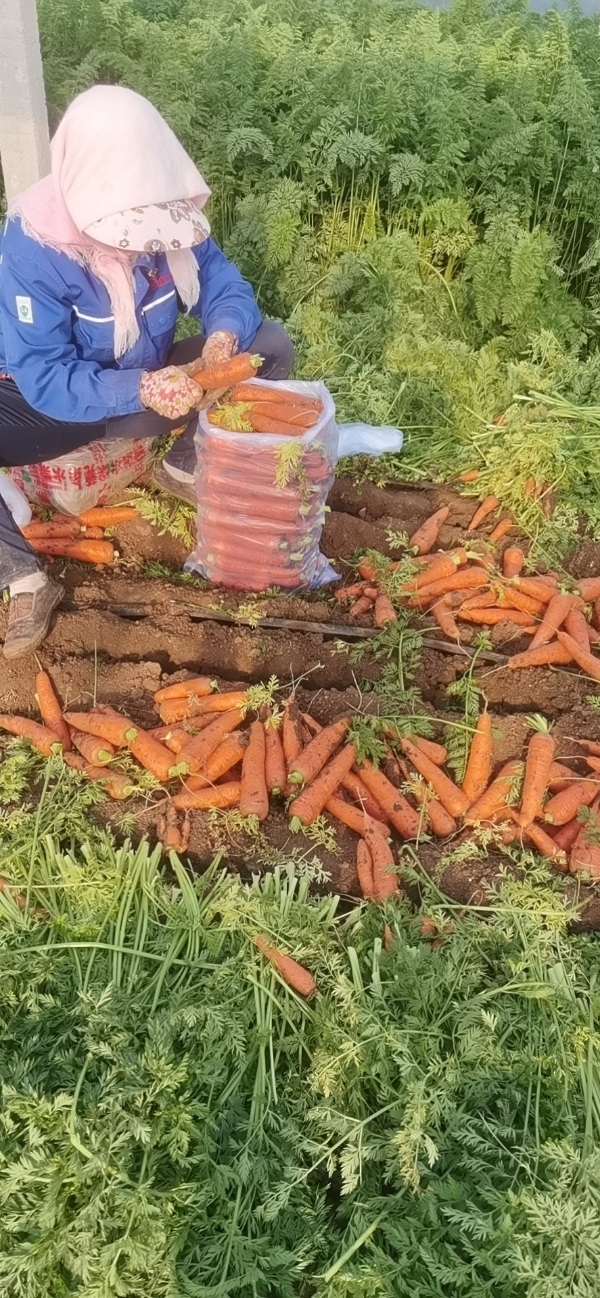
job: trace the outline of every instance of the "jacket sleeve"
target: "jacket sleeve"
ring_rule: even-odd
[[[140,412],[144,409],[139,397],[141,370],[104,368],[99,363],[79,359],[72,337],[72,307],[65,295],[65,286],[49,267],[32,258],[4,252],[0,282],[0,308],[4,336],[6,367],[26,401],[37,411],[62,422],[101,422],[118,416]]]
[[[189,313],[202,319],[202,332],[206,336],[218,330],[227,330],[235,334],[238,341],[239,350],[243,351],[249,346],[261,322],[261,316],[250,284],[244,280],[235,266],[230,263],[212,239],[208,238],[193,250],[199,267],[200,297],[198,304]]]

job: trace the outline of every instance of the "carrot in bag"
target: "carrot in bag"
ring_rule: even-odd
[[[307,998],[311,997],[317,990],[315,980],[310,972],[290,957],[281,952],[275,947],[262,935],[257,935],[254,939],[255,944],[260,952],[273,966],[290,987],[301,995]]]
[[[315,410],[308,408],[300,402],[296,405],[289,403],[278,404],[270,402],[253,401],[247,414],[249,418],[253,415],[261,415],[273,420],[279,420],[305,430],[313,427],[318,423],[319,415]]]
[[[0,728],[18,737],[27,739],[34,748],[47,758],[61,750],[61,742],[55,731],[30,719],[12,715],[0,714]]]
[[[240,382],[234,387],[231,393],[231,401],[236,402],[254,402],[258,400],[275,404],[284,402],[294,405],[299,403],[320,413],[323,408],[323,403],[318,397],[314,397],[285,388],[282,384],[272,381],[269,385],[256,382],[248,383]]]
[[[440,528],[448,517],[450,511],[449,506],[444,506],[432,514],[415,532],[409,539],[409,549],[416,549],[419,555],[429,553],[438,539]]]
[[[44,725],[55,732],[61,743],[64,751],[68,751],[72,746],[69,728],[63,716],[63,711],[54,689],[53,683],[48,673],[42,670],[36,675],[35,682],[36,697]]]
[[[270,418],[269,416],[253,410],[248,410],[246,417],[254,432],[279,437],[301,437],[306,430],[305,428],[280,419]]]
[[[261,721],[255,720],[250,727],[248,743],[243,756],[240,801],[240,811],[243,816],[256,815],[262,822],[268,814],[269,802],[265,772],[265,730]]]

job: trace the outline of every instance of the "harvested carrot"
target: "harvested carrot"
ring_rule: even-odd
[[[456,818],[462,817],[468,809],[470,803],[463,791],[456,786],[450,778],[415,745],[406,739],[402,739],[402,749],[412,764],[431,786],[434,793],[450,815]]]
[[[223,362],[198,368],[191,376],[198,385],[206,392],[229,387],[254,377],[257,370],[263,362],[263,357],[243,352]]]
[[[467,564],[467,553],[465,549],[459,549],[453,552],[433,557],[433,561],[418,573],[413,583],[402,589],[410,592],[454,576],[459,568]]]
[[[539,824],[531,822],[521,828],[523,833],[534,845],[541,855],[552,860],[559,869],[565,870],[567,863],[565,851],[556,842]]]
[[[553,792],[558,792],[567,787],[573,782],[579,780],[580,776],[575,773],[571,768],[560,762],[553,761],[551,765],[548,783],[549,790]]]
[[[325,805],[338,786],[342,778],[353,766],[356,756],[354,745],[346,744],[342,749],[323,769],[310,785],[306,786],[293,802],[290,809],[293,817],[299,819],[304,824],[311,824],[322,811]]]
[[[568,821],[555,832],[552,836],[552,840],[559,849],[565,852],[569,852],[579,835],[582,827],[581,823],[575,816],[572,820]]]
[[[585,602],[593,601],[600,597],[600,576],[594,577],[579,580],[577,586],[577,592]]]
[[[306,430],[302,427],[281,419],[271,418],[267,415],[259,413],[254,410],[248,410],[245,416],[254,432],[272,436],[287,437],[301,437]]]
[[[580,738],[575,741],[589,753],[595,756],[600,756],[600,742]]]
[[[243,713],[241,709],[235,708],[230,711],[216,716],[207,727],[198,734],[190,739],[188,744],[180,752],[181,760],[187,762],[190,771],[194,773],[204,769],[209,758],[227,735],[239,727],[243,719]]]
[[[322,412],[323,404],[319,398],[308,396],[286,388],[280,383],[273,382],[269,385],[256,382],[249,383],[241,382],[234,387],[231,393],[231,401],[236,402],[254,402],[258,400],[276,404],[284,402],[294,405],[300,403],[318,412]]]
[[[292,762],[288,768],[288,780],[293,784],[308,784],[322,769],[345,738],[349,724],[347,719],[343,718],[321,730]]]
[[[251,405],[247,415],[251,422],[253,416],[257,415],[290,424],[294,427],[298,427],[302,431],[313,427],[318,423],[319,415],[317,411],[309,409],[301,404],[284,403],[278,404],[270,402],[263,403],[255,400]]]
[[[108,507],[94,507],[84,512],[78,516],[77,521],[86,526],[110,527],[140,518],[136,508],[131,506],[118,506]]]
[[[518,574],[511,578],[513,585],[518,589],[547,605],[557,592],[557,583],[549,578],[539,576],[535,577],[522,577]]]
[[[374,900],[375,895],[374,891],[373,868],[373,864],[369,847],[364,839],[360,838],[357,844],[356,859],[356,865],[359,884],[363,897],[367,900]]]
[[[488,585],[488,580],[484,572],[476,567],[457,570],[453,576],[437,580],[419,589],[416,595],[407,601],[410,606],[418,607],[428,601],[457,590],[476,588]]]
[[[391,782],[381,770],[374,767],[373,763],[365,758],[358,767],[360,777],[383,810],[388,820],[405,840],[417,838],[421,827],[419,815],[402,794]]]
[[[508,659],[507,665],[511,670],[540,667],[550,665],[565,665],[574,660],[569,650],[558,642],[554,641],[537,649],[529,649]]]
[[[349,610],[349,614],[353,619],[362,616],[371,611],[373,604],[370,598],[362,594],[355,602]]]
[[[589,768],[595,772],[600,772],[600,757],[594,756],[588,756],[585,760]]]
[[[36,676],[35,683],[36,697],[44,725],[49,729],[54,731],[61,743],[64,751],[69,751],[72,745],[69,728],[63,716],[62,708],[55,692],[53,683],[48,673],[41,670]]]
[[[510,531],[514,528],[514,520],[510,516],[499,521],[498,523],[490,534],[488,539],[491,544],[495,544],[505,536]]]
[[[209,678],[200,676],[161,688],[154,695],[155,703],[161,703],[166,700],[179,699],[184,699],[191,695],[201,698],[209,695],[218,688],[216,681]]]
[[[299,756],[303,748],[302,719],[296,702],[292,695],[286,702],[283,715],[282,726],[282,742],[286,768],[289,769],[292,762]]]
[[[495,511],[500,503],[498,498],[493,495],[488,495],[481,503],[476,510],[470,521],[467,531],[473,531],[477,529],[489,515]]]
[[[188,790],[195,791],[206,787],[217,782],[223,775],[228,774],[230,781],[232,769],[243,759],[249,737],[244,733],[234,731],[227,735],[209,757],[201,771],[191,775],[186,779],[185,786]]]
[[[446,837],[456,832],[457,824],[453,817],[449,814],[435,796],[431,795],[429,790],[421,776],[412,776],[407,764],[402,764],[406,780],[409,784],[411,794],[415,800],[423,809],[432,831],[436,837]]]
[[[444,746],[429,739],[418,736],[412,738],[412,742],[436,765],[441,767],[445,764],[447,757],[447,750]]]
[[[597,780],[583,779],[553,796],[546,805],[544,811],[544,818],[549,824],[563,825],[576,816],[580,807],[589,806],[597,795],[600,787]]]
[[[428,517],[409,539],[409,548],[416,549],[419,555],[429,553],[438,539],[440,528],[448,517],[450,511],[449,506],[444,506]]]
[[[78,539],[72,541],[59,539],[49,539],[31,538],[28,543],[35,552],[52,557],[68,558],[77,561],[99,565],[110,564],[114,563],[114,548],[111,541]]]
[[[374,608],[374,613],[375,625],[379,628],[383,628],[391,621],[395,621],[397,616],[390,599],[385,593],[380,593],[375,601]]]
[[[465,824],[474,824],[488,821],[507,808],[509,798],[515,789],[516,784],[523,772],[523,762],[512,760],[504,765],[496,777],[475,803],[470,807],[465,818]]]
[[[465,484],[474,482],[478,480],[480,476],[480,471],[472,469],[474,470],[467,470],[457,476],[457,481]]]
[[[572,658],[581,668],[586,674],[596,680],[600,680],[600,659],[596,658],[592,653],[581,648],[572,637],[559,630],[557,630],[557,637],[561,645],[570,652]]]
[[[582,602],[577,596],[556,594],[551,599],[547,606],[543,619],[533,639],[531,648],[535,649],[544,644],[549,643],[557,631],[563,624],[569,612],[573,609],[582,607]]]
[[[508,607],[500,608],[494,607],[465,610],[461,607],[457,614],[460,620],[477,625],[490,626],[497,625],[503,622],[509,622],[521,626],[528,626],[531,621],[531,615],[516,609]]]
[[[304,967],[280,951],[261,935],[257,935],[254,939],[255,944],[261,953],[274,967],[284,980],[294,990],[304,997],[309,998],[316,992],[316,983],[311,973]]]
[[[474,595],[466,595],[461,592],[456,592],[454,597],[459,601],[458,606],[466,611],[473,609],[491,607],[496,605],[497,599],[497,592],[493,589],[488,589]]]
[[[264,726],[261,721],[255,720],[250,727],[248,744],[243,756],[240,801],[239,806],[242,816],[256,815],[261,822],[269,813],[269,802],[265,772],[265,759],[266,751]]]
[[[287,778],[283,747],[280,732],[269,718],[265,723],[265,775],[267,792],[279,795],[283,792]]]
[[[137,737],[138,729],[130,719],[113,712],[106,712],[97,708],[87,713],[77,712],[66,712],[64,715],[68,725],[105,740],[117,748],[125,747]]]
[[[540,616],[543,613],[546,606],[542,601],[535,599],[524,592],[511,587],[509,588],[505,587],[499,593],[499,597],[498,602],[500,606],[506,606],[516,608],[527,613],[532,617]]]
[[[547,789],[555,751],[555,741],[550,733],[548,725],[544,718],[537,716],[528,717],[528,722],[535,732],[529,742],[525,763],[521,800],[521,808],[516,817],[521,828],[527,826],[543,815],[543,799]]]
[[[581,649],[587,652],[590,652],[590,629],[586,619],[581,609],[577,608],[573,608],[569,612],[564,622],[564,631],[574,639]]]
[[[490,714],[486,709],[480,714],[471,743],[464,777],[461,787],[471,807],[481,796],[489,784],[492,764],[492,726]]]
[[[593,619],[595,627],[600,631],[600,597],[593,601],[594,608],[593,609]]]
[[[245,708],[247,704],[247,696],[246,691],[233,691],[208,695],[200,699],[198,705],[198,711],[200,714],[205,713],[224,712],[229,711],[235,708]]]
[[[525,560],[525,556],[522,550],[518,547],[508,547],[504,552],[502,562],[502,570],[505,578],[511,578],[517,576],[521,573]]]
[[[27,539],[43,539],[60,538],[75,539],[81,532],[81,525],[77,519],[68,518],[45,523],[40,521],[33,521],[19,529]]]
[[[167,725],[173,725],[181,721],[193,721],[195,727],[201,728],[202,724],[207,724],[207,717],[210,718],[210,714],[200,714],[199,710],[201,699],[197,696],[192,695],[181,698],[169,699],[158,705],[158,711],[162,722]]]
[[[373,820],[364,813],[364,837],[372,860],[374,900],[379,901],[384,901],[399,891],[398,879],[394,871],[395,863],[392,851],[379,823]]]
[[[121,772],[109,771],[104,766],[94,764],[75,754],[69,752],[64,754],[65,763],[71,768],[76,770],[88,780],[101,783],[104,790],[111,799],[122,801],[132,796],[135,791],[135,785],[129,776]]]
[[[332,816],[346,826],[361,836],[363,832],[363,810],[351,805],[342,798],[332,794],[325,805],[325,810]]]
[[[431,605],[429,612],[445,636],[449,639],[459,640],[460,636],[448,595],[443,597]]]
[[[228,809],[239,805],[241,793],[241,784],[238,780],[218,785],[212,787],[194,791],[184,789],[174,795],[172,802],[175,809],[184,811],[216,809]]]
[[[28,740],[32,746],[44,756],[48,757],[61,750],[61,740],[55,731],[28,718],[4,714],[0,714],[0,728],[14,735]]]
[[[600,845],[597,840],[600,823],[598,819],[598,798],[594,802],[592,810],[594,814],[589,824],[580,826],[580,831],[571,850],[569,861],[569,868],[572,873],[585,872],[593,879],[600,879]]]
[[[355,599],[363,595],[365,587],[365,582],[361,582],[341,588],[334,593],[334,597],[336,601],[340,602],[347,599]]]
[[[377,575],[377,571],[372,560],[365,556],[358,562],[357,569],[359,574],[365,581],[372,581],[376,579]]]
[[[341,781],[341,787],[359,804],[360,808],[373,818],[387,825],[387,816],[364,782],[356,772],[350,771]]]
[[[96,738],[89,734],[72,727],[70,734],[72,743],[87,761],[95,766],[103,765],[111,761],[117,749],[111,744]]]
[[[171,750],[143,730],[138,730],[134,739],[128,742],[128,746],[135,759],[160,782],[164,782],[178,775],[187,773],[189,768],[183,757],[177,763]]]

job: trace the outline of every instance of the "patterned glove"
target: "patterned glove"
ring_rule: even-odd
[[[140,381],[139,394],[144,406],[169,419],[179,418],[198,408],[203,396],[201,388],[178,367],[172,365],[157,371],[143,373]]]
[[[202,361],[204,366],[220,363],[229,359],[237,349],[237,339],[233,333],[226,331],[216,331],[208,336],[202,354]]]

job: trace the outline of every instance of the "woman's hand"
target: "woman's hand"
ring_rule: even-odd
[[[237,339],[233,333],[224,330],[215,332],[207,337],[201,357],[203,367],[220,363],[229,359],[237,349]]]
[[[172,365],[157,371],[142,373],[139,387],[140,399],[145,407],[168,419],[176,419],[184,416],[192,410],[197,410],[202,402],[203,394],[201,387],[197,384],[179,367]]]

